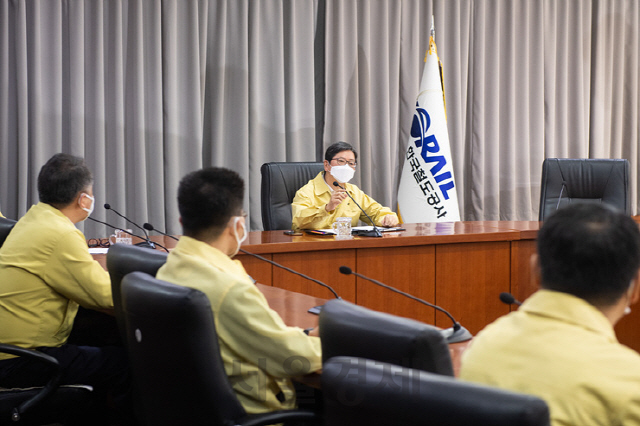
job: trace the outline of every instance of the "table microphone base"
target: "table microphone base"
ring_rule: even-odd
[[[454,331],[453,327],[447,329],[441,330],[441,334],[444,336],[448,343],[455,343],[467,341],[472,339],[472,334],[465,328],[461,326],[458,330]]]
[[[375,229],[373,230],[361,230],[353,231],[352,234],[356,236],[367,237],[382,237],[382,233],[379,229]]]
[[[135,246],[152,249],[156,249],[155,244],[149,241],[144,241],[134,244]]]
[[[310,308],[307,312],[314,314],[319,315],[319,314],[322,309],[323,305],[318,305],[320,306],[317,306]]]

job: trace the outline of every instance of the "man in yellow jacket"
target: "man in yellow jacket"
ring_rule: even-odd
[[[237,173],[224,168],[206,168],[187,175],[181,181],[178,191],[178,204],[183,235],[157,274],[158,278],[172,283],[197,289],[206,294],[210,301],[217,331],[220,349],[226,372],[238,398],[248,413],[259,413],[296,407],[296,396],[290,377],[311,373],[321,368],[321,342],[313,330],[308,336],[301,328],[286,326],[278,314],[269,307],[265,298],[238,260],[233,260],[247,234],[242,204],[245,184]]]
[[[85,237],[74,225],[84,220],[91,214],[94,204],[92,174],[82,159],[66,154],[56,154],[41,168],[37,182],[40,202],[32,207],[16,224],[0,249],[0,342],[39,350],[57,359],[63,370],[62,384],[81,383],[93,386],[96,397],[108,393],[124,404],[128,388],[129,376],[124,348],[108,347],[99,348],[66,344],[79,306],[101,310],[113,310],[109,275],[89,253]],[[42,366],[26,358],[0,354],[0,387],[22,387],[42,385],[50,375]]]
[[[324,170],[304,186],[298,190],[292,203],[292,229],[329,229],[338,217],[349,217],[352,221],[352,226],[356,226],[359,220],[371,224],[367,218],[353,200],[357,202],[377,226],[392,227],[399,223],[397,215],[388,208],[383,206],[367,195],[355,185],[347,183],[353,178],[357,164],[357,153],[351,145],[345,142],[337,142],[328,147],[325,153]]]
[[[547,219],[538,234],[538,252],[535,269],[541,289],[525,301],[518,310],[495,321],[476,336],[462,358],[461,378],[506,389],[535,395],[544,399],[549,406],[552,426],[640,425],[640,354],[617,342],[613,327],[639,298],[640,234],[638,226],[630,217],[603,204],[573,204],[559,210]]]

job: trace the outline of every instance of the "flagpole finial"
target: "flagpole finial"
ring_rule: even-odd
[[[432,22],[430,32],[431,38],[432,36],[435,40],[435,26],[434,15],[432,15]]]

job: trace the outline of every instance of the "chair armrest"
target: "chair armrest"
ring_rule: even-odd
[[[0,352],[18,356],[23,356],[28,357],[45,364],[51,367],[53,371],[53,375],[42,389],[32,397],[23,402],[12,410],[12,419],[16,422],[20,420],[21,415],[40,403],[43,400],[56,390],[60,381],[62,374],[58,361],[52,357],[36,350],[22,348],[14,345],[6,344],[0,344]]]
[[[282,410],[259,414],[250,415],[244,419],[239,424],[239,426],[259,426],[276,424],[294,420],[317,420],[317,415],[313,411],[296,409],[297,410]]]

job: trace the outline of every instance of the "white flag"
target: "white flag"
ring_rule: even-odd
[[[411,127],[411,131],[398,191],[398,212],[403,223],[440,222],[460,221],[460,217],[446,120],[443,87],[435,42],[431,35],[415,111]]]

